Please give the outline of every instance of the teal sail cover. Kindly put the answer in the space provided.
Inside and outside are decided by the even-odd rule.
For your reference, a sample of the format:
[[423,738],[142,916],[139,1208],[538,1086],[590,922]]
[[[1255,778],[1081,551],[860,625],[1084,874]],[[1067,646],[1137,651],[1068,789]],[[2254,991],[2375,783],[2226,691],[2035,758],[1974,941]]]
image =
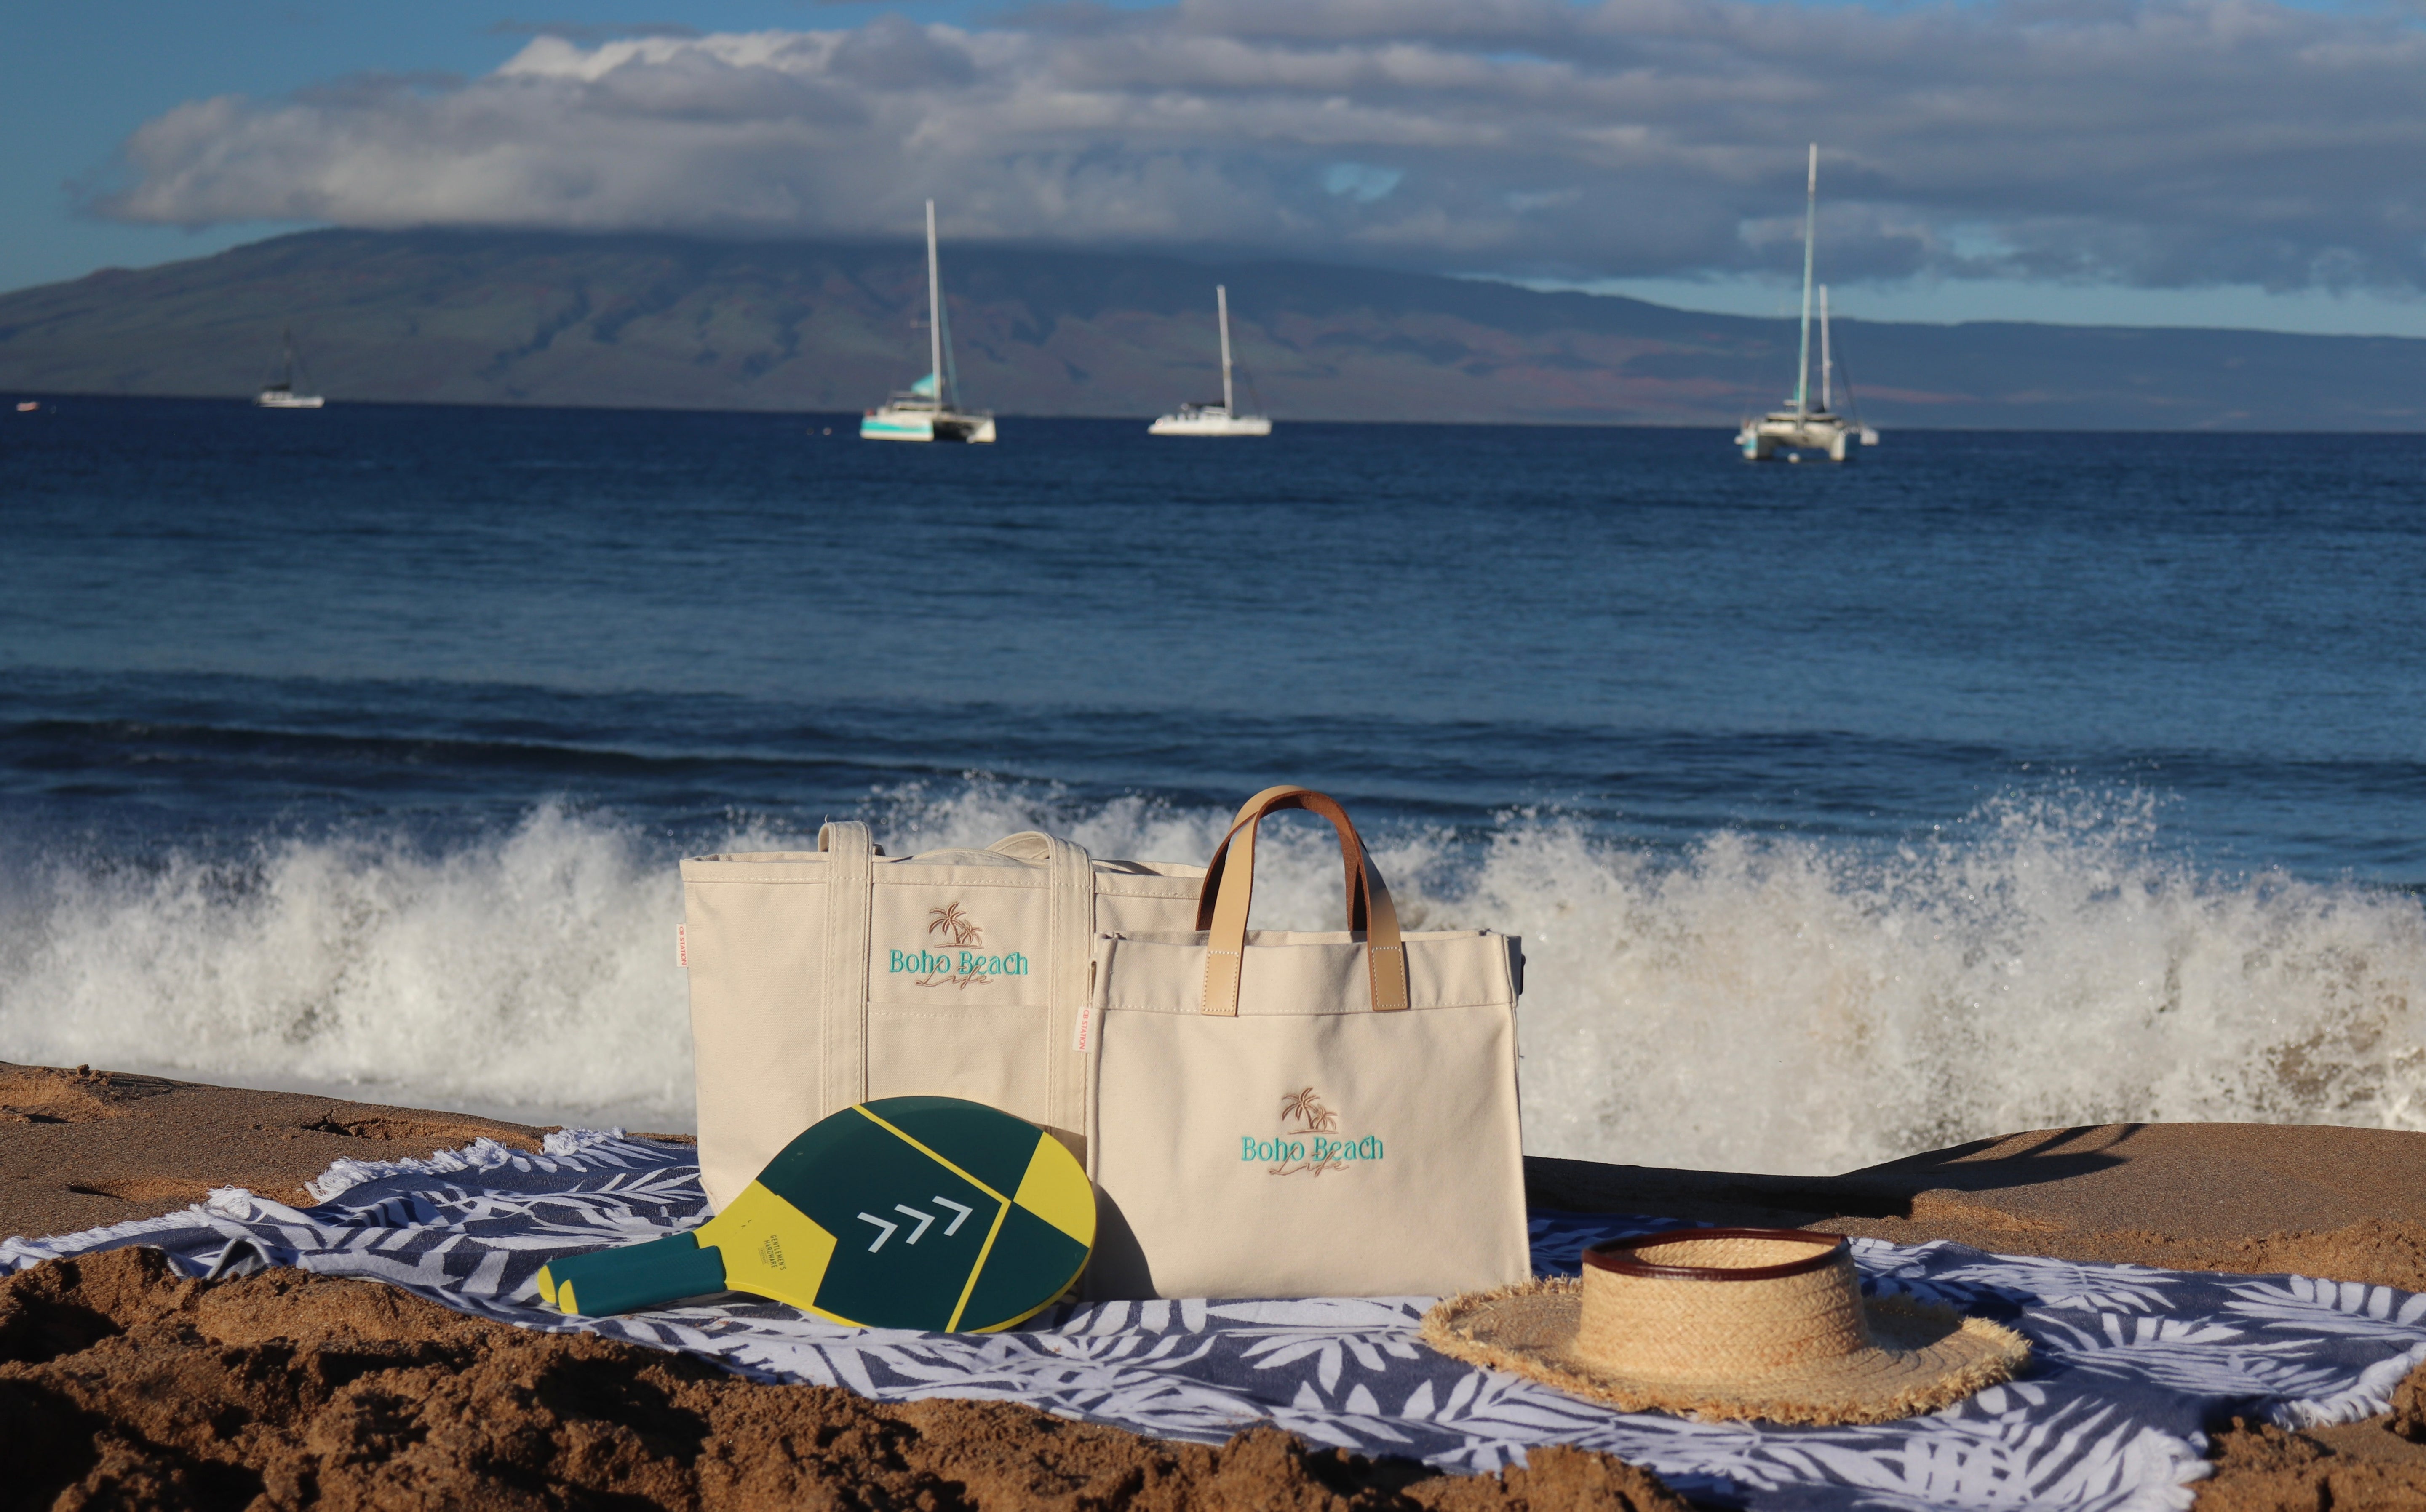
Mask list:
[[931,398],[937,394],[937,375],[931,372],[914,382],[911,387],[910,393],[916,396]]

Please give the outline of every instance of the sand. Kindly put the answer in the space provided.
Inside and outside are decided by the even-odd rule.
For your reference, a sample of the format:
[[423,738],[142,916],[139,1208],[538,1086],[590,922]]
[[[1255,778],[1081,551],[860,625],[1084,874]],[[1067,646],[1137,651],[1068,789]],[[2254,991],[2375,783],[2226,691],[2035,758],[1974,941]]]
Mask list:
[[180,1210],[219,1186],[241,1186],[283,1201],[311,1201],[302,1185],[340,1158],[392,1159],[461,1146],[483,1136],[536,1151],[543,1131],[476,1117],[411,1110],[320,1097],[206,1086],[120,1072],[22,1067],[0,1062],[0,1235],[62,1233]]
[[[998,1403],[876,1404],[830,1388],[754,1386],[692,1359],[591,1338],[541,1335],[466,1316],[379,1285],[281,1271],[214,1283],[180,1280],[154,1251],[129,1250],[39,1266],[0,1286],[0,1507],[783,1507],[1599,1508],[1671,1512],[1686,1504],[1646,1471],[1581,1451],[1536,1452],[1528,1469],[1492,1477],[1442,1477],[1414,1463],[1347,1456],[1266,1428],[1214,1448],[1163,1442]],[[1820,1181],[1528,1159],[1529,1196],[1551,1206],[1824,1229],[1907,1242],[1944,1238],[2006,1252],[2250,1272],[2288,1270],[2426,1291],[2426,1134],[2308,1127],[2159,1124],[2016,1134]],[[0,1065],[0,1233],[51,1233],[177,1210],[221,1184],[293,1201],[333,1159],[419,1155],[484,1136],[532,1149],[544,1131],[477,1118],[112,1073]],[[2426,1370],[2405,1381],[2387,1417],[2301,1434],[2248,1424],[2217,1425],[2216,1476],[2200,1487],[2202,1512],[2426,1506]]]

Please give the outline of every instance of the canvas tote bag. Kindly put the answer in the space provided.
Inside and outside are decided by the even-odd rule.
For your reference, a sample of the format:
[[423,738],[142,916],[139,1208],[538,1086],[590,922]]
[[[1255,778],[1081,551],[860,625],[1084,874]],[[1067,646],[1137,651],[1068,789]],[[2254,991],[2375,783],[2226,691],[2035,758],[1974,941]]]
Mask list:
[[[1089,1021],[1088,1167],[1100,1194],[1097,1245],[1086,1289],[1097,1298],[1439,1295],[1525,1280],[1529,1275],[1519,1121],[1515,1007],[1522,966],[1517,940],[1484,930],[1401,932],[1389,894],[1345,811],[1324,795],[1286,785],[1250,798],[1205,871],[1192,933],[1106,932],[1096,942],[1096,976]],[[1342,848],[1350,927],[1347,933],[1248,932],[1257,821],[1285,809],[1306,809],[1331,821]]]
[[901,859],[884,857],[863,823],[825,824],[817,851],[710,855],[682,861],[686,913],[681,939],[693,1025],[701,1173],[712,1207],[720,1212],[790,1139],[825,1116],[872,1097],[943,1094],[986,1103],[1051,1129],[1082,1152],[1084,1060],[1075,1033],[1086,1006],[1093,937],[1102,929],[1184,930],[1194,915],[1200,867],[1096,860],[1074,842],[1032,831],[1008,837],[985,850],[939,850]]

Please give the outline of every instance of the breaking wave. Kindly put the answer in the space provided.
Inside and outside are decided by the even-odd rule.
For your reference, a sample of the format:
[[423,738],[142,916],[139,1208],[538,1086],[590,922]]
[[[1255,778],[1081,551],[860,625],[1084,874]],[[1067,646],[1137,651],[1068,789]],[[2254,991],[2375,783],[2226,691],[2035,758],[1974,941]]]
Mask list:
[[[1524,1070],[1528,1149],[1536,1153],[1700,1168],[1825,1174],[2014,1129],[2132,1120],[2238,1120],[2426,1128],[2426,910],[2403,893],[2207,872],[2159,848],[2150,802],[2111,794],[2009,796],[1928,843],[1889,849],[1722,831],[1678,854],[1609,840],[1552,813],[1507,813],[1481,834],[1403,828],[1371,837],[1411,925],[1495,926],[1525,937]],[[671,848],[615,815],[542,805],[508,831],[434,851],[399,833],[265,840],[235,860],[175,856],[146,865],[57,857],[21,867],[0,904],[0,1059],[107,1067],[535,1118],[682,1130],[693,1118],[687,1003],[671,941],[681,904]],[[1201,861],[1224,815],[1140,797],[1097,803],[976,781],[879,792],[866,813],[893,855],[1052,828],[1104,856]],[[1337,867],[1325,832],[1295,819],[1265,852],[1258,926],[1338,927]],[[802,838],[741,824],[688,850],[797,846]]]

